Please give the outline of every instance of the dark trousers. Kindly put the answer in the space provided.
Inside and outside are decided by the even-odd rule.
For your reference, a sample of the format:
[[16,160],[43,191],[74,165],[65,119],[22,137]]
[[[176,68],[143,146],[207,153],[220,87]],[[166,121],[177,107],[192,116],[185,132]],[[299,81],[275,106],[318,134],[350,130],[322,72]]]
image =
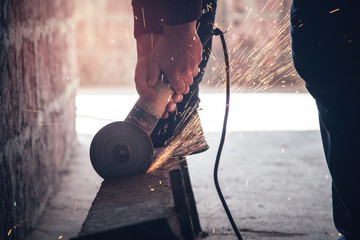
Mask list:
[[[320,127],[324,151],[329,170],[332,177],[332,194],[334,223],[338,230],[345,236],[346,240],[360,239],[360,60],[360,26],[355,11],[348,2],[343,4],[330,0],[326,2],[319,1],[316,6],[312,6],[310,1],[294,1],[291,11],[291,25],[292,46],[294,65],[299,74],[304,79],[307,88],[316,101],[318,107]],[[337,11],[330,13],[331,9]]]

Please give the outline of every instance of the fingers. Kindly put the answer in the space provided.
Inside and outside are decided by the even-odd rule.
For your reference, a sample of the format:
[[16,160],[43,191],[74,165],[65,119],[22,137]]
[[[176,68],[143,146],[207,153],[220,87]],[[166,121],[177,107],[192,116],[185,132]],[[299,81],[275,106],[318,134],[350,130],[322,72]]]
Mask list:
[[173,97],[172,98],[175,103],[178,103],[182,101],[183,99],[183,94],[174,93]]
[[138,60],[135,70],[135,79],[136,89],[139,95],[153,102],[157,100],[157,94],[155,90],[148,84],[148,70],[149,63],[148,59],[144,58]]

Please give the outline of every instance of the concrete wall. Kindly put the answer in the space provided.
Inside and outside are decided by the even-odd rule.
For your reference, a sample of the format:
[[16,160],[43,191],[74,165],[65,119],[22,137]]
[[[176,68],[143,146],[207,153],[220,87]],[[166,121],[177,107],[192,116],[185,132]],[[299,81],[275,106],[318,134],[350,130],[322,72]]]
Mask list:
[[22,239],[36,222],[60,179],[62,171],[69,159],[76,140],[75,129],[75,92],[77,83],[76,78],[75,59],[72,17],[73,13],[72,0],[1,0],[0,5],[0,149],[0,239]]

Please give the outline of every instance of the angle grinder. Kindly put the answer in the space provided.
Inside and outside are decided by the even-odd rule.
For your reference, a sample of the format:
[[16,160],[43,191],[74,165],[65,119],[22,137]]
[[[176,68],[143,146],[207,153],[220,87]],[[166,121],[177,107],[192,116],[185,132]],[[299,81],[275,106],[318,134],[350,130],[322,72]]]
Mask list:
[[154,88],[158,96],[154,103],[140,96],[139,98],[124,121],[113,122],[103,127],[97,132],[92,140],[90,147],[90,156],[91,162],[96,172],[104,179],[120,178],[133,175],[144,173],[148,170],[153,160],[154,150],[150,136],[159,120],[165,111],[167,105],[170,101],[174,92],[168,82],[164,73],[160,73],[159,79]]

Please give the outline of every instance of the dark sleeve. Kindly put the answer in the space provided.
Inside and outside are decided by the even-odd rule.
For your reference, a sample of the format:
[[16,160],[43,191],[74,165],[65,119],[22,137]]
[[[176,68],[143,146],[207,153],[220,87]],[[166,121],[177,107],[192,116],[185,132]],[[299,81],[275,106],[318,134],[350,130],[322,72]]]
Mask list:
[[163,24],[168,25],[175,25],[182,24],[194,21],[200,18],[202,14],[202,0],[162,0],[161,5],[161,12]]
[[171,25],[176,25],[194,21],[201,17],[202,11],[202,0],[132,0],[133,13],[134,19],[134,34],[135,38],[141,34],[146,33],[162,33],[162,24]]
[[160,0],[132,0],[133,13],[134,21],[134,35],[136,39],[140,34],[149,33],[155,33],[162,34],[162,27],[160,23],[161,19],[160,6]]

